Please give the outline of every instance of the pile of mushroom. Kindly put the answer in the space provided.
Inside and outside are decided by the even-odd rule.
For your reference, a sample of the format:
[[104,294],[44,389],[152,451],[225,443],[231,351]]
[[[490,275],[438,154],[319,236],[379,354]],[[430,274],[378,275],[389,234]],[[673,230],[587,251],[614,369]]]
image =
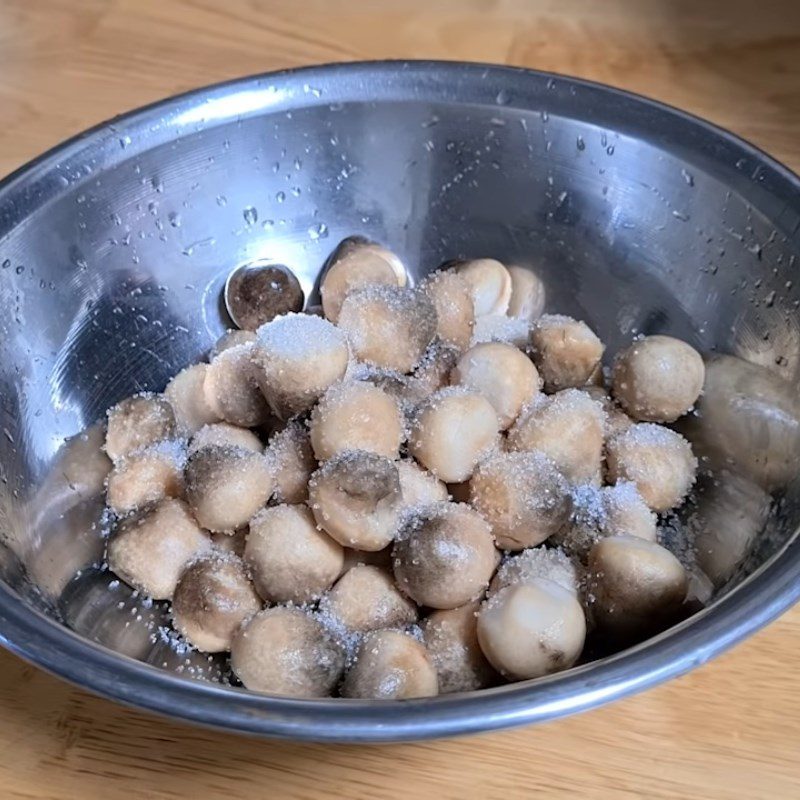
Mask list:
[[582,657],[587,630],[618,637],[641,635],[676,618],[687,595],[687,573],[680,561],[659,542],[658,516],[682,505],[693,487],[698,464],[690,443],[669,425],[693,410],[704,384],[704,359],[687,343],[662,335],[635,339],[603,372],[604,343],[585,321],[544,313],[544,287],[532,271],[490,259],[452,262],[414,287],[398,256],[364,240],[347,240],[333,254],[321,279],[322,315],[273,308],[257,330],[228,332],[216,345],[209,363],[192,365],[175,376],[161,395],[141,394],[109,409],[105,448],[114,465],[107,483],[108,506],[118,518],[107,547],[108,567],[127,583],[156,600],[170,601],[175,629],[194,647],[208,653],[229,652],[233,673],[248,689],[301,697],[413,698],[533,678],[570,667]]

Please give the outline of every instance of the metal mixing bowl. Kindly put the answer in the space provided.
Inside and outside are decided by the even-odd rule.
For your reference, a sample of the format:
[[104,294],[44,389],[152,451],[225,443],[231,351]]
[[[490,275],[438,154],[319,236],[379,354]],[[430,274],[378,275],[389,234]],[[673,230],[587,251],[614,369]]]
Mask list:
[[548,307],[583,318],[602,335],[611,354],[636,332],[677,334],[704,350],[734,353],[771,367],[796,384],[800,367],[796,277],[800,240],[800,180],[749,144],[685,114],[604,86],[524,70],[452,63],[373,63],[322,67],[246,79],[170,99],[89,131],[27,165],[0,185],[0,290],[4,310],[0,343],[0,516],[3,539],[0,628],[4,645],[25,658],[99,694],[186,720],[256,734],[318,740],[385,741],[449,735],[535,722],[596,706],[692,669],[767,623],[800,597],[799,485],[790,485],[742,571],[693,617],[645,644],[552,677],[471,694],[398,703],[273,698],[186,677],[216,666],[149,638],[164,614],[96,567],[102,556],[102,487],[80,479],[95,439],[64,452],[63,440],[103,417],[106,407],[141,389],[161,390],[170,376],[205,353],[225,326],[219,291],[233,266],[264,257],[290,264],[310,293],[322,261],[340,238],[357,232],[389,245],[420,275],[447,258],[486,255],[534,267],[548,284]]

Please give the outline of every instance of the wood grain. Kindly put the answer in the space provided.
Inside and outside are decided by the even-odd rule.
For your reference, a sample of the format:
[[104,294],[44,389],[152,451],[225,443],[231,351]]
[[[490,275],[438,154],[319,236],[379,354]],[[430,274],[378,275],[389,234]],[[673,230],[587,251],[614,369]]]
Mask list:
[[[67,136],[125,110],[189,88],[245,74],[316,62],[389,57],[464,59],[511,63],[588,77],[653,96],[706,117],[753,141],[798,171],[800,159],[800,3],[780,2],[633,0],[407,0],[403,2],[306,0],[301,3],[197,0],[0,0],[0,173],[6,173]],[[731,653],[677,681],[610,707],[549,725],[464,740],[385,747],[307,746],[257,741],[177,725],[91,697],[3,653],[0,657],[0,792],[2,798],[282,798],[508,797],[800,798],[800,688],[795,677],[800,630],[799,608]]]

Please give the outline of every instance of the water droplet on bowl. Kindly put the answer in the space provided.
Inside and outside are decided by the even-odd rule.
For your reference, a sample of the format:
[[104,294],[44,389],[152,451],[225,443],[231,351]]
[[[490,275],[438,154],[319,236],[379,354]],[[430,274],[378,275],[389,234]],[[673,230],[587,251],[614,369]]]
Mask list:
[[197,249],[207,247],[213,246],[216,242],[214,237],[207,237],[207,238],[199,240],[190,244],[182,251],[183,255],[192,256]]
[[245,221],[246,225],[251,226],[257,222],[258,218],[258,214],[256,209],[252,206],[248,206],[243,209],[242,215]]
[[581,151],[585,150],[586,145],[584,140],[582,136],[578,135],[576,141],[576,146],[579,151]]
[[310,238],[315,241],[322,239],[327,238],[328,234],[328,226],[324,223],[320,223],[316,225],[308,228],[308,233]]

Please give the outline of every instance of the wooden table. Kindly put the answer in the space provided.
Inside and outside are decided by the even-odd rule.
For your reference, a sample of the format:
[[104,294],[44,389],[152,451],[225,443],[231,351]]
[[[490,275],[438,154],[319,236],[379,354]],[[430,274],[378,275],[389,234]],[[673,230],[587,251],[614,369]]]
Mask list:
[[[241,0],[0,0],[0,173],[7,172],[67,136],[122,111],[192,87],[250,73],[315,62],[393,57],[464,59],[512,63],[587,77],[640,92],[695,112],[739,133],[800,172],[800,5],[794,0],[775,2],[635,0],[405,0],[398,2],[343,0],[249,1]],[[607,708],[544,726],[463,740],[381,747],[307,746],[259,741],[185,727],[111,704],[66,685],[5,653],[0,654],[0,797],[5,798],[263,798],[503,797],[556,796],[679,798],[800,798],[800,687],[796,675],[800,636],[800,607],[734,651],[682,679]]]

